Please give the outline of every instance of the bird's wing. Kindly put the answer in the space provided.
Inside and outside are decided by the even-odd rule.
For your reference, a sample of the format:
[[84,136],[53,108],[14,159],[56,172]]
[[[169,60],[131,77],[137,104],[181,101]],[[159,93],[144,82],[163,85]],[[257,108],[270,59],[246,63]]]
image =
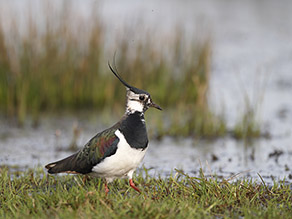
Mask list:
[[94,166],[100,162],[105,158],[112,155],[116,152],[117,148],[117,145],[119,141],[118,137],[114,134],[117,129],[111,128],[110,128],[98,134],[94,137],[85,145],[83,149],[78,152],[77,157],[77,161],[81,161],[85,160],[93,166]]
[[81,173],[85,174],[91,172],[92,168],[99,163],[105,158],[112,155],[116,152],[119,140],[115,133],[118,127],[118,123],[116,125],[99,133],[90,140],[81,150],[74,154],[62,160],[46,165],[49,173],[71,172],[72,173]]

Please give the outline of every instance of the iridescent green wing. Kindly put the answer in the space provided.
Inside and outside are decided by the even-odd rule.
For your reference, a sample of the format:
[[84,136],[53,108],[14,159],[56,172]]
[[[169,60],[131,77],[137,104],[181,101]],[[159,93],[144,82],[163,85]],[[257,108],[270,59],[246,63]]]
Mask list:
[[118,127],[114,126],[113,127],[106,130],[100,133],[99,133],[95,136],[85,145],[83,149],[79,151],[76,155],[76,165],[74,165],[74,169],[76,172],[83,173],[87,173],[91,172],[92,168],[103,160],[103,159],[112,155],[116,152],[119,140],[115,134],[116,129]]

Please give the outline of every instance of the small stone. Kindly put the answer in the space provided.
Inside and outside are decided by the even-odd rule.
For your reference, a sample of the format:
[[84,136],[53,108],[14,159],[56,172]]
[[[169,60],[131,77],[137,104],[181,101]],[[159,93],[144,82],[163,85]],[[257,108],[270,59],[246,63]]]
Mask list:
[[214,154],[211,155],[212,162],[214,162],[218,160],[219,158]]

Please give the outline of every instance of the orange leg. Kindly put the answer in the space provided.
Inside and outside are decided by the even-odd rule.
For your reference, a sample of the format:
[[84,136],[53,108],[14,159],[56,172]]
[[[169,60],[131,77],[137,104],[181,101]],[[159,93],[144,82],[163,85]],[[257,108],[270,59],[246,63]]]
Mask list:
[[86,182],[87,180],[88,182],[89,178],[87,175],[84,175],[82,180],[84,185]]
[[109,190],[107,184],[107,182],[105,182],[105,190],[106,196],[108,194]]
[[130,179],[129,182],[130,186],[138,192],[141,193],[140,189],[136,187],[132,179]]

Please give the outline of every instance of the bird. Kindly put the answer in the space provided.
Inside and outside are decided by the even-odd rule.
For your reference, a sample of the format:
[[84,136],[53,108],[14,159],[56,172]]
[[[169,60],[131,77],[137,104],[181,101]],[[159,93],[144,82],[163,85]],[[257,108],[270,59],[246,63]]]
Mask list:
[[108,184],[109,183],[118,178],[128,178],[130,186],[135,190],[141,194],[141,190],[134,184],[132,177],[134,172],[142,161],[148,148],[148,138],[144,114],[148,108],[152,107],[162,111],[160,106],[153,102],[152,98],[148,92],[130,85],[122,78],[116,68],[115,69],[108,63],[109,69],[126,88],[126,103],[125,112],[121,119],[111,127],[100,132],[93,137],[78,151],[70,156],[56,162],[50,163],[45,166],[49,174],[65,173],[82,174],[93,177],[97,177],[105,179],[105,192],[107,196],[109,191]]

